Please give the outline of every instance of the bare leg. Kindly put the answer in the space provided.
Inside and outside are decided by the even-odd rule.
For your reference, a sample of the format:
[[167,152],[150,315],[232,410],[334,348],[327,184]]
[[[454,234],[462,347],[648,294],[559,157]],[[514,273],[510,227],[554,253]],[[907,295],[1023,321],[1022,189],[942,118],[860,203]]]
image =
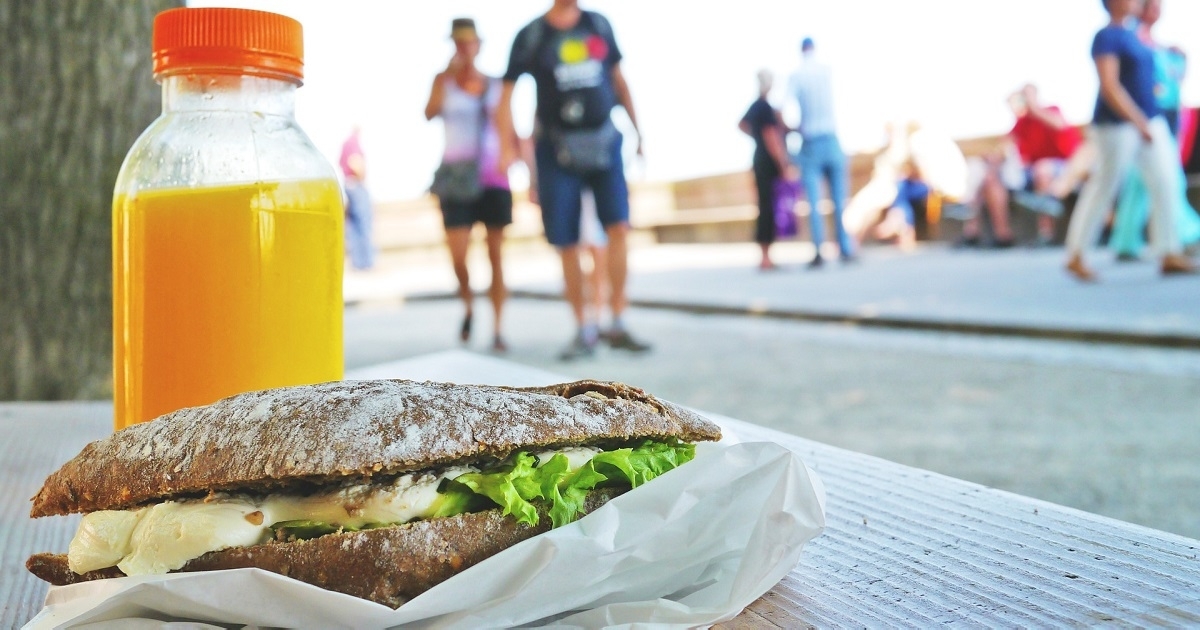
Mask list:
[[446,234],[454,271],[458,282],[458,294],[464,305],[465,310],[464,321],[461,333],[462,341],[467,341],[470,334],[470,323],[473,313],[472,307],[473,295],[470,287],[469,276],[466,260],[471,231],[471,227],[456,227],[447,229]]
[[592,260],[592,269],[585,282],[585,287],[587,292],[586,301],[589,305],[590,315],[594,321],[599,322],[602,314],[607,296],[608,274],[608,257],[606,247],[592,245],[587,248]]
[[1079,146],[1068,160],[1061,173],[1051,184],[1048,191],[1051,195],[1059,199],[1064,199],[1084,181],[1090,174],[1097,158],[1097,150],[1096,143],[1089,139]]
[[765,270],[774,269],[776,265],[771,260],[769,252],[771,245],[770,243],[760,243],[761,254],[760,269]]
[[983,188],[985,203],[991,222],[995,238],[999,241],[1013,241],[1013,235],[1009,219],[1009,196],[1008,191],[1001,180],[998,169],[990,169],[985,179]]
[[507,291],[504,279],[502,260],[502,251],[504,232],[504,226],[493,227],[489,226],[486,233],[486,240],[492,276],[489,294],[494,314],[494,329],[493,350],[502,351],[506,349],[501,334],[501,322],[503,306],[507,296]]
[[627,235],[630,228],[628,223],[621,222],[605,227],[608,238],[608,271],[609,283],[611,292],[609,296],[611,313],[614,320],[619,319],[627,305],[626,285],[627,279]]
[[578,244],[559,248],[563,271],[564,281],[564,296],[572,310],[578,329],[582,330],[586,320],[584,307],[582,271]]

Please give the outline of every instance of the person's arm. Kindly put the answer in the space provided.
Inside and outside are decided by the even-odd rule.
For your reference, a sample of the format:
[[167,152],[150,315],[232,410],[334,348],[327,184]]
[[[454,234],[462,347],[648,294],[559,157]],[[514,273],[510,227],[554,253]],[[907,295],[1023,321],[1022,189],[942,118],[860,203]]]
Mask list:
[[1106,104],[1110,107],[1121,117],[1135,125],[1144,140],[1150,141],[1151,137],[1147,118],[1120,82],[1120,60],[1115,54],[1102,54],[1095,57],[1095,62],[1100,82],[1100,95]]
[[521,158],[527,167],[529,175],[529,182],[528,197],[530,202],[534,204],[540,204],[538,189],[538,181],[535,154],[535,145],[532,137],[522,138],[518,137],[517,141]]
[[627,83],[620,68],[620,63],[612,65],[611,76],[615,93],[619,104],[624,108],[637,134],[637,155],[643,155],[642,134],[639,127],[630,91]]
[[790,164],[787,153],[783,133],[783,127],[774,123],[764,127],[762,133],[764,145],[770,155],[776,162],[779,167],[780,173],[788,173],[790,169]]
[[516,141],[517,137],[512,115],[512,96],[516,82],[505,79],[502,84],[501,92],[494,116],[494,121],[500,141],[499,170],[505,173],[517,159],[520,151]]
[[355,178],[359,181],[365,181],[365,160],[362,153],[354,153],[348,157],[347,164],[354,178]]
[[435,76],[428,100],[424,111],[427,121],[431,120],[440,114],[442,109],[445,93],[445,87],[444,83],[445,73],[443,72]]
[[800,133],[800,126],[805,113],[801,104],[802,79],[798,74],[794,74],[788,78],[787,91],[788,98],[796,104],[796,125],[793,127],[788,125],[783,121],[782,110],[779,111],[780,124],[783,125],[788,133]]
[[1032,117],[1055,130],[1060,131],[1068,127],[1070,125],[1058,110],[1033,104],[1027,104],[1027,110]]
[[509,95],[510,103],[507,126],[501,123],[502,118],[499,106],[503,99],[505,81],[485,76],[486,87],[484,96],[485,100],[485,105],[488,109],[488,122],[497,135],[497,140],[503,153],[503,147],[508,146],[516,147],[514,154],[513,162],[518,160],[529,163],[528,157],[525,152],[524,140],[516,133],[511,114],[511,91]]

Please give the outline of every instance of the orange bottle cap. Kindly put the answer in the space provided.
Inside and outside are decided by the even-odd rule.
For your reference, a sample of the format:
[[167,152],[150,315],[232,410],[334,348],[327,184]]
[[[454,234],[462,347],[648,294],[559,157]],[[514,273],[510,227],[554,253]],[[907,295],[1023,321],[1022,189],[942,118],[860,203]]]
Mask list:
[[245,74],[300,81],[303,77],[303,35],[301,23],[289,17],[263,11],[229,8],[177,8],[161,12],[155,17],[152,41],[154,75],[158,77],[185,72],[209,72],[225,74]]

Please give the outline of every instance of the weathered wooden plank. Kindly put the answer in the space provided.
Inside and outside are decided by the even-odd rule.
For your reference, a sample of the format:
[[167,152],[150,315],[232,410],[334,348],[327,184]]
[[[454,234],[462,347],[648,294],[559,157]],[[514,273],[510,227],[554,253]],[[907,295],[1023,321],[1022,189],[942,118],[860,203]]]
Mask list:
[[[728,419],[716,417],[744,441],[773,440],[793,449],[821,477],[827,493],[827,531],[807,546],[797,567],[769,592],[722,628],[928,626],[951,623],[975,626],[1200,625],[1200,542],[919,470]],[[88,441],[109,431],[111,406],[98,403],[0,404],[0,428],[9,439],[0,446],[0,478],[14,491],[0,497],[0,600],[4,605],[0,628],[21,624],[37,612],[46,589],[20,566],[33,550],[64,549],[75,527],[71,519],[55,518],[29,522],[27,501],[46,474]],[[521,366],[489,358],[462,360],[441,356],[391,368],[391,376],[455,380],[488,380],[520,385]]]

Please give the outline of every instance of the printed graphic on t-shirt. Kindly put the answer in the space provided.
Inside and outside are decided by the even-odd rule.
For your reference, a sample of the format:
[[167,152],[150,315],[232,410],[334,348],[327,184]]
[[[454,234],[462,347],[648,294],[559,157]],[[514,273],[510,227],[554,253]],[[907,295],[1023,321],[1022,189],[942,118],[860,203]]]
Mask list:
[[608,53],[608,43],[598,35],[589,35],[583,39],[573,36],[566,36],[558,46],[558,65],[554,67],[554,78],[558,83],[558,91],[562,92],[594,88],[604,82],[604,61]]
[[[554,71],[557,90],[565,94],[575,91],[600,87],[604,81],[604,61],[608,54],[608,45],[600,35],[592,34],[582,38],[572,35],[565,36],[558,47],[558,59]],[[561,120],[569,124],[578,124],[584,116],[586,108],[581,96],[568,96],[563,102],[560,111]]]
[[567,128],[592,128],[605,123],[616,100],[611,79],[612,68],[621,60],[621,54],[607,21],[601,15],[584,11],[577,25],[567,30],[554,29],[542,16],[522,29],[514,43],[505,80],[514,81],[527,72],[533,75],[537,85],[537,108],[539,120],[550,127]]

